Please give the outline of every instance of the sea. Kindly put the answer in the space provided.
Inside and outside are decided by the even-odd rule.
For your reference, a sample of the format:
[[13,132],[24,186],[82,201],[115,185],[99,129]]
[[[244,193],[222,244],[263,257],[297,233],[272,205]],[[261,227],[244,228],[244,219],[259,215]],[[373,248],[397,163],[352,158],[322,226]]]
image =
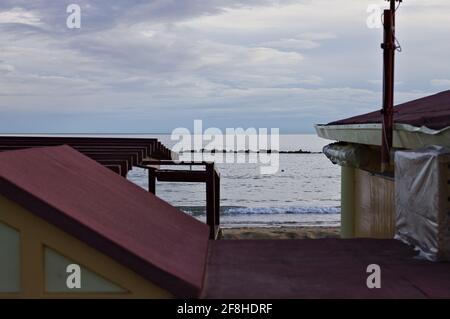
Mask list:
[[[243,163],[216,163],[217,167],[221,175],[221,228],[254,227],[340,226],[340,166],[333,165],[321,152],[323,147],[331,142],[312,135],[298,134],[294,135],[280,135],[279,142],[279,151],[295,151],[302,150],[312,153],[294,154],[279,154],[279,168],[275,174],[261,174],[261,165],[244,159],[251,155],[245,154],[240,154]],[[177,207],[186,213],[204,222],[206,218],[205,210],[206,198],[205,184],[199,183],[185,183],[157,182],[156,187],[157,196]],[[148,185],[147,173],[144,169],[134,168],[128,175],[128,179],[134,183],[146,189]],[[175,144],[170,135],[160,134],[156,135],[138,135],[134,137],[156,137],[165,145],[170,148]]]

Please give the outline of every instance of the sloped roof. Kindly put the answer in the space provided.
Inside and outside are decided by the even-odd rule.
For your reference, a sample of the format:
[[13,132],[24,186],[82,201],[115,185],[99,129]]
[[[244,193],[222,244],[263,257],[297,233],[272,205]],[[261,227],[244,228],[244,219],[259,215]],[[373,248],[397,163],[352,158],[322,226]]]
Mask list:
[[[424,126],[431,129],[440,130],[450,126],[450,90],[448,90],[429,96],[415,100],[395,106],[394,122],[396,123],[407,124],[418,127]],[[326,124],[329,125],[363,124],[377,123],[381,123],[381,113],[380,110],[368,113],[336,121]]]
[[199,295],[202,288],[208,244],[208,227],[148,192],[68,146],[59,146],[0,152],[0,194],[16,202],[38,216],[107,255],[136,272],[150,281],[180,297],[194,297]]

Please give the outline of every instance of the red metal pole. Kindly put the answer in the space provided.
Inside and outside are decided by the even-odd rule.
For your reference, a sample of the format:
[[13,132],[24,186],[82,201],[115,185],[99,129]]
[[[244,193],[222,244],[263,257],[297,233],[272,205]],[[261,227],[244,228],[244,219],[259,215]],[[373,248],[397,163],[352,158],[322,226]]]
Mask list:
[[395,42],[395,0],[391,0],[391,10],[384,10],[384,40],[382,47],[384,54],[383,87],[383,98],[382,121],[382,136],[381,159],[381,168],[382,172],[388,171],[390,166],[390,152],[393,142],[393,126],[394,82]]

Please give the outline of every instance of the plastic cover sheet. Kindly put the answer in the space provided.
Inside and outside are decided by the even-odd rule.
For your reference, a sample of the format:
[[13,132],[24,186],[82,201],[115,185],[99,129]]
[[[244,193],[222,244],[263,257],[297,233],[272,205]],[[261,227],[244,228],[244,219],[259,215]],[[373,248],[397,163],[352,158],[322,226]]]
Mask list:
[[450,253],[449,194],[449,179],[450,149],[438,146],[430,146],[423,149],[412,151],[396,151],[395,156],[395,190],[396,212],[396,238],[416,247],[422,257],[433,261],[450,260]]
[[375,155],[373,150],[368,146],[360,144],[354,144],[342,142],[338,142],[327,145],[323,148],[323,152],[327,157],[333,164],[337,164],[341,166],[345,166],[357,168],[365,167],[370,165],[374,158],[380,158]]

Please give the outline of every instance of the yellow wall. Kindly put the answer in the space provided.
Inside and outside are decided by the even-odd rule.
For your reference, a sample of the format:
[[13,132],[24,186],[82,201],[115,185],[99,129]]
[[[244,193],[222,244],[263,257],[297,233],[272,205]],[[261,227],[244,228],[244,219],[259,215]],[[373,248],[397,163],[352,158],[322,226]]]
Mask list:
[[355,168],[346,166],[341,166],[341,226],[340,228],[341,238],[353,238],[355,235],[355,202],[354,198],[355,186]]
[[19,292],[21,287],[21,275],[20,271],[21,267],[21,258],[20,253],[21,249],[20,238],[20,231],[0,222],[0,292]]
[[[21,293],[0,293],[0,298],[172,298],[171,294],[143,278],[129,269],[77,239],[67,234],[16,204],[0,196],[0,222],[16,229],[20,232],[21,248]],[[83,292],[50,293],[46,291],[45,282],[45,265],[44,252],[47,247],[69,258],[85,268],[116,285],[123,288],[124,292],[99,293]]]
[[395,203],[394,180],[388,178],[377,176],[363,170],[355,169],[354,179],[355,183],[354,191],[355,229],[355,237],[384,238],[393,238],[395,234]]

